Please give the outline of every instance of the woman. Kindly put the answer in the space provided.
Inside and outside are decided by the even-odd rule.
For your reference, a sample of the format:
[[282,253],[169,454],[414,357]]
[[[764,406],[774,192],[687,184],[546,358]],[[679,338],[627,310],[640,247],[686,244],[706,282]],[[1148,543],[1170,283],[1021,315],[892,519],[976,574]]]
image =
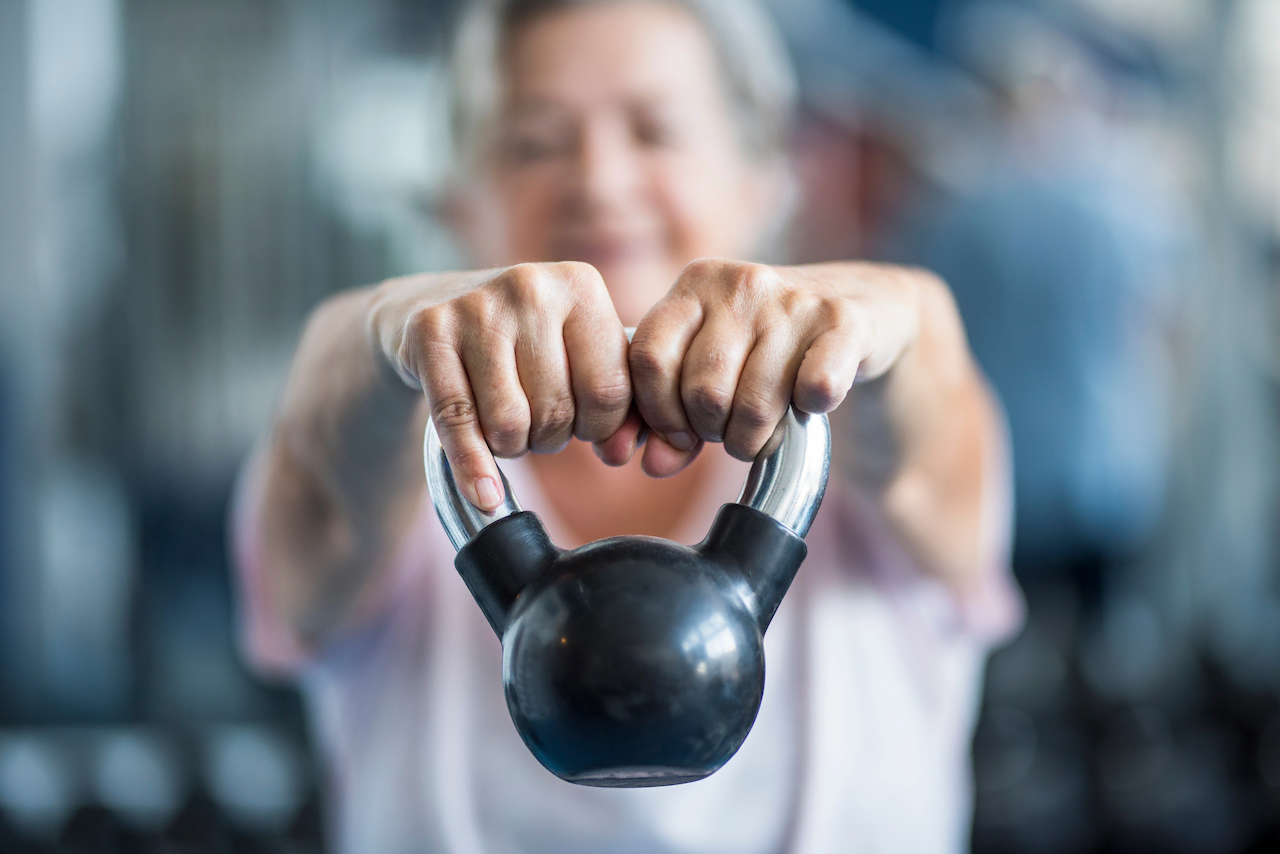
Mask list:
[[[449,209],[478,270],[404,277],[329,299],[306,326],[272,433],[246,473],[236,519],[249,652],[260,665],[293,673],[306,691],[330,772],[338,849],[353,852],[468,851],[947,851],[965,848],[968,819],[967,747],[985,650],[1016,618],[1007,575],[1007,454],[996,409],[971,358],[948,290],[926,272],[864,264],[773,266],[749,261],[778,229],[789,191],[783,146],[791,85],[781,49],[758,13],[746,3],[705,0],[513,0],[471,8],[455,49],[454,131],[462,180]],[[465,497],[488,510],[503,498],[494,456],[521,459],[503,466],[525,506],[536,509],[562,547],[625,532],[697,541],[720,504],[735,497],[744,469],[792,402],[806,412],[831,412],[837,455],[827,498],[808,538],[809,558],[767,634],[769,677],[758,722],[737,756],[706,781],[663,789],[609,790],[570,786],[543,770],[518,739],[502,701],[499,644],[452,568],[452,552],[423,493],[422,427],[432,416]]]

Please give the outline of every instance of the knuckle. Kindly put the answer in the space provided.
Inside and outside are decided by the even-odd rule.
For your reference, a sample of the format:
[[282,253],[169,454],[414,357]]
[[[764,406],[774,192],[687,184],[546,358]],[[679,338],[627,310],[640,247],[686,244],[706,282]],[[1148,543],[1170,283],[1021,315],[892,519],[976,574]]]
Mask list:
[[848,300],[829,297],[822,297],[816,307],[816,313],[820,323],[829,328],[854,327],[858,322],[858,314]]
[[804,381],[802,390],[804,398],[816,408],[824,410],[834,407],[842,398],[846,390],[841,379],[832,369],[821,369],[811,373]]
[[541,277],[541,265],[531,262],[522,262],[511,265],[499,274],[499,279],[508,287],[528,286],[537,282]]
[[774,427],[777,419],[776,405],[771,397],[757,390],[746,389],[740,391],[738,396],[733,405],[733,418],[752,431],[756,431]]
[[537,402],[534,407],[535,412],[533,430],[539,434],[563,431],[567,426],[572,424],[576,410],[573,398],[566,394],[553,396]]
[[696,361],[697,367],[715,374],[723,374],[731,367],[730,351],[722,346],[713,345],[707,348]]
[[847,333],[851,340],[864,340],[871,332],[871,326],[872,320],[868,313],[850,300],[838,299],[829,299],[824,301],[822,308],[824,320],[828,328],[842,330]]
[[469,473],[479,473],[486,470],[488,463],[488,457],[486,451],[479,447],[473,446],[468,446],[456,451],[450,459],[451,466],[456,470]]
[[735,459],[746,461],[754,460],[767,440],[768,434],[752,433],[745,433],[726,438],[725,445],[726,452]]
[[538,412],[534,419],[529,435],[531,448],[536,451],[549,451],[558,450],[571,437],[575,410],[572,399],[567,397],[558,397],[543,403],[535,408]]
[[631,400],[631,387],[627,377],[619,373],[614,376],[600,378],[589,383],[583,391],[581,401],[583,408],[593,412],[611,412],[626,408]]
[[453,336],[448,312],[437,307],[414,310],[404,320],[397,339],[392,337],[387,352],[393,367],[402,378],[420,383],[428,382],[432,362],[431,353],[444,348],[451,348]]
[[500,409],[485,419],[484,432],[489,443],[496,450],[503,453],[517,453],[525,446],[529,430],[529,420],[520,409],[512,407]]
[[701,280],[717,277],[724,263],[717,259],[704,257],[695,259],[687,263],[683,269],[679,278]]
[[721,424],[727,416],[732,402],[732,395],[724,389],[708,384],[698,384],[689,389],[684,402],[691,418],[708,423]]
[[734,304],[745,307],[761,305],[775,289],[776,274],[766,265],[747,263],[736,267],[729,285],[731,299]]
[[632,374],[642,381],[660,380],[671,373],[669,361],[663,353],[647,339],[633,344],[628,352],[628,361]]
[[545,272],[540,265],[531,263],[521,263],[508,268],[501,276],[502,288],[508,299],[523,307],[538,307],[545,304],[550,291]]
[[500,301],[494,298],[492,293],[481,290],[477,290],[456,299],[453,313],[464,329],[488,331],[497,327],[494,322],[499,311]]
[[576,261],[564,261],[556,264],[555,268],[559,278],[576,289],[585,289],[592,290],[603,289],[603,280],[597,269],[592,265],[586,262]]
[[441,304],[415,310],[410,316],[405,331],[405,346],[421,349],[451,340],[452,336],[452,312]]
[[475,421],[477,417],[477,409],[475,403],[468,397],[460,395],[450,395],[431,400],[431,418],[437,429],[452,430],[467,426]]

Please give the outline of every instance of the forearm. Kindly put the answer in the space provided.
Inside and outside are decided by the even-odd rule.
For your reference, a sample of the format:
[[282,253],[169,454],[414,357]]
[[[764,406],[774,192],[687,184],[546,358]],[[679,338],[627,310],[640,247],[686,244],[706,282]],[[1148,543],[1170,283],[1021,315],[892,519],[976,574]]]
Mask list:
[[430,411],[456,480],[471,503],[491,508],[501,501],[500,477],[492,456],[558,450],[572,437],[601,443],[621,431],[632,400],[626,365],[626,338],[600,274],[587,264],[566,262],[402,277],[329,300],[315,312],[299,346],[280,412],[265,452],[261,548],[266,558],[262,588],[271,608],[289,622],[303,643],[313,643],[359,611],[392,561],[423,492],[422,432]]
[[737,459],[752,459],[761,451],[789,404],[809,413],[833,413],[835,472],[875,507],[926,571],[958,589],[975,586],[996,562],[1005,538],[995,521],[1002,496],[1007,496],[1005,448],[994,403],[968,349],[958,311],[945,284],[927,271],[883,264],[848,262],[776,267],[710,257],[689,263],[669,293],[640,321],[629,354],[638,410],[652,430],[645,449],[645,471],[662,477],[678,471],[699,449],[691,439],[721,443]]
[[1007,489],[1007,449],[996,404],[969,351],[955,304],[944,284],[924,271],[889,268],[886,273],[901,277],[914,292],[918,323],[911,341],[887,370],[874,380],[857,383],[834,416],[836,434],[844,437],[837,464],[849,483],[881,510],[886,522],[918,560],[923,569],[959,591],[974,588],[996,562],[1000,544],[992,542],[989,516],[999,502],[994,493]]
[[422,395],[409,387],[379,358],[367,332],[369,289],[336,296],[317,309],[303,334],[278,414],[258,464],[264,467],[260,547],[264,560],[263,592],[273,612],[286,621],[303,644],[317,642],[345,619],[376,584],[421,494],[422,475],[419,457],[423,414]]

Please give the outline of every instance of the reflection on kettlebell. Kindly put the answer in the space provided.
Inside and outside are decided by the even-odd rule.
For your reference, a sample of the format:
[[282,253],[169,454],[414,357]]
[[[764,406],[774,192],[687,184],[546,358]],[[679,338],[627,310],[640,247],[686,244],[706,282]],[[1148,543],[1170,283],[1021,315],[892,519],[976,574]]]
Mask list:
[[771,443],[754,462],[737,503],[723,505],[705,541],[693,548],[655,537],[612,537],[566,552],[553,545],[537,515],[521,509],[504,478],[505,502],[491,514],[476,509],[459,493],[433,425],[427,425],[424,450],[428,487],[445,530],[457,550],[456,567],[502,643],[504,690],[511,717],[529,749],[545,767],[566,781],[592,786],[635,787],[685,783],[709,776],[734,755],[752,727],[762,698],[765,674],[762,636],[807,552],[803,539],[823,498],[828,472],[831,439],[826,417],[806,415],[791,408]]

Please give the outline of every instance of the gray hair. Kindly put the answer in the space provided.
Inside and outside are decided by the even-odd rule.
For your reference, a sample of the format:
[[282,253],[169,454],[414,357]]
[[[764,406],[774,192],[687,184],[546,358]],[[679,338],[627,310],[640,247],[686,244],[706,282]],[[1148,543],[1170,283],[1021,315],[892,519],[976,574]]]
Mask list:
[[[765,161],[784,155],[797,89],[793,70],[785,46],[765,12],[752,0],[663,0],[692,12],[707,33],[719,62],[724,88],[746,152]],[[456,166],[472,168],[495,115],[501,92],[501,53],[510,34],[522,24],[545,12],[622,0],[472,0],[463,11],[454,40],[451,59],[450,110],[452,137]]]

